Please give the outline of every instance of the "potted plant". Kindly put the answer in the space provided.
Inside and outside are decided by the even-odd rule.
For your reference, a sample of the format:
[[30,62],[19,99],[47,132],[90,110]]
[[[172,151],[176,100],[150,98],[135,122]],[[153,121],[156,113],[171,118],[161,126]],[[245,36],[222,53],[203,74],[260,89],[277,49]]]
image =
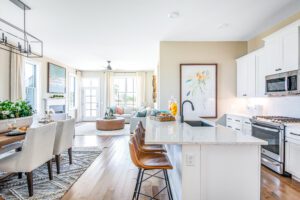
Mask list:
[[9,131],[9,124],[14,124],[14,126],[18,128],[27,126],[26,127],[30,126],[33,122],[33,110],[31,106],[25,101],[21,100],[15,102],[7,101],[9,100],[0,102],[0,133]]

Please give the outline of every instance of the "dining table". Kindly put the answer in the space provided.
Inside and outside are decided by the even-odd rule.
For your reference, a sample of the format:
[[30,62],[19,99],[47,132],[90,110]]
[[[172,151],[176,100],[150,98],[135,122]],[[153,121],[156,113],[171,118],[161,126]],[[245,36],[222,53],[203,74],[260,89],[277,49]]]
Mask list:
[[6,133],[0,133],[0,151],[5,149],[8,146],[17,142],[20,142],[24,140],[25,138],[25,133],[24,135],[12,136],[7,136]]
[[[18,149],[22,146],[22,142],[24,141],[26,134],[26,133],[22,135],[9,136],[5,133],[0,133],[0,157],[1,155],[1,154],[9,151],[14,149]],[[45,123],[39,123],[37,120],[36,122],[32,122],[34,123],[28,128],[33,128],[45,125]]]

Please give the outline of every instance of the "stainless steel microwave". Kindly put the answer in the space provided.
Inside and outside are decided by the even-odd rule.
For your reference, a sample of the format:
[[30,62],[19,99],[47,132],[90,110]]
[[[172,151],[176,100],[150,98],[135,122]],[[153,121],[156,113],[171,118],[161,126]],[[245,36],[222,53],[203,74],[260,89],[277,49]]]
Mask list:
[[272,75],[266,76],[266,94],[269,96],[279,96],[296,95],[300,94],[300,70],[293,70],[295,71],[291,71]]

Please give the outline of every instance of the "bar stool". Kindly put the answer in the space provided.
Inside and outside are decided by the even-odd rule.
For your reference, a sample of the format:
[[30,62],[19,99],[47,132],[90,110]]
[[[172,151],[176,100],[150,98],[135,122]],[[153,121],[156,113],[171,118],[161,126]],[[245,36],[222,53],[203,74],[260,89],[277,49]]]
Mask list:
[[[173,169],[173,167],[166,154],[162,153],[147,153],[139,151],[138,145],[135,139],[131,138],[129,142],[130,153],[131,159],[134,165],[139,168],[139,170],[136,183],[132,200],[137,200],[139,199],[139,195],[142,195],[148,197],[151,199],[159,200],[156,198],[163,190],[167,189],[169,200],[173,200],[173,198],[170,186],[167,170],[172,169]],[[140,192],[142,184],[145,181],[153,177],[159,178],[165,180],[166,186],[162,189],[156,194],[152,197],[146,194],[144,194]],[[160,170],[154,174],[148,174],[144,172],[148,170]],[[156,176],[162,170],[164,174],[164,178],[163,178]],[[151,175],[145,179],[144,178],[144,174]]]
[[146,145],[144,141],[144,135],[141,131],[140,129],[136,129],[133,135],[132,136],[133,140],[135,140],[138,145],[138,147],[139,151],[147,153],[160,153],[167,152],[163,145]]

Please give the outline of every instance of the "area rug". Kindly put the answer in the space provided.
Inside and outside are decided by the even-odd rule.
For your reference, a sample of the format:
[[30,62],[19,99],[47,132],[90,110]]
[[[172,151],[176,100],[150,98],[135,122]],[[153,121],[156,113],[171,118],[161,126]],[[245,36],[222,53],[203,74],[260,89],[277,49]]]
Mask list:
[[52,166],[53,172],[53,179],[54,180],[50,181],[48,175],[47,165],[44,165],[33,171],[33,182],[34,196],[30,198],[28,197],[28,193],[26,177],[24,174],[22,179],[18,179],[17,175],[11,176],[6,178],[0,182],[0,195],[3,199],[8,200],[24,200],[26,199],[33,200],[37,199],[42,200],[57,200],[62,198],[62,197],[68,190],[102,152],[100,148],[94,147],[88,147],[86,148],[73,148],[73,164],[69,165],[68,155],[65,151],[61,156],[61,172],[58,176],[56,172],[56,167],[54,161]]
[[93,135],[106,136],[113,136],[126,135],[130,135],[130,125],[126,123],[124,129],[111,131],[100,131],[96,129],[96,127],[95,122],[83,122],[81,123],[76,124],[75,133],[76,136],[89,136]]

